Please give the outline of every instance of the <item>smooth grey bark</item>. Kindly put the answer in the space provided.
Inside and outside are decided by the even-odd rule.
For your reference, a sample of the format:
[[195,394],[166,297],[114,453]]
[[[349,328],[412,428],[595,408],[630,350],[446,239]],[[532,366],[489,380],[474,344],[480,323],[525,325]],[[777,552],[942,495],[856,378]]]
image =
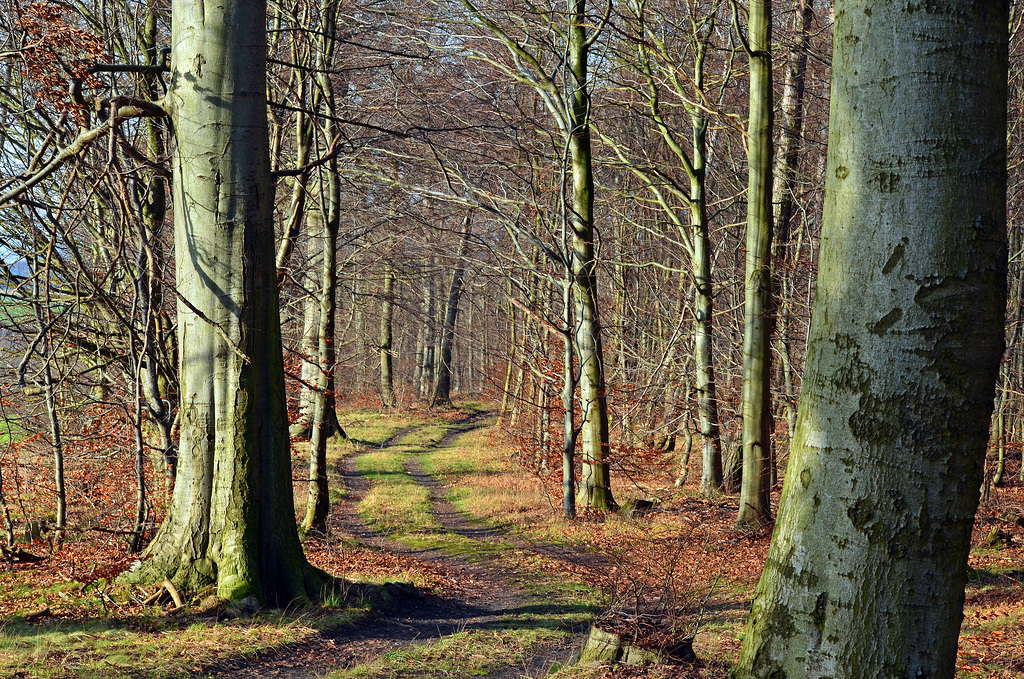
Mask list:
[[772,420],[770,390],[770,306],[771,292],[770,259],[772,228],[772,124],[773,108],[771,47],[771,0],[751,0],[748,17],[748,52],[750,67],[750,107],[748,125],[748,174],[743,363],[743,376],[741,400],[742,424],[742,476],[737,524],[755,526],[771,519],[770,493],[770,473]]
[[972,524],[978,502],[996,379],[1004,343],[1003,319],[1006,301],[1006,121],[1008,1],[943,0],[913,5],[870,0],[841,0],[837,3],[826,196],[819,275],[797,429],[771,549],[757,589],[735,677],[949,678],[954,676]]
[[465,259],[468,252],[471,229],[471,214],[467,214],[464,222],[457,263],[450,283],[440,341],[440,359],[437,366],[437,372],[433,395],[431,401],[431,407],[451,407],[452,353],[460,302],[466,270]]
[[165,521],[147,551],[151,557],[130,577],[136,581],[169,578],[178,588],[193,591],[214,582],[219,596],[233,601],[255,597],[281,605],[319,595],[328,578],[305,560],[295,523],[284,386],[274,242],[266,100],[266,6],[264,0],[230,0],[217,4],[177,0],[172,3],[171,82],[164,102],[172,123],[175,145],[173,161],[181,399],[179,472]]

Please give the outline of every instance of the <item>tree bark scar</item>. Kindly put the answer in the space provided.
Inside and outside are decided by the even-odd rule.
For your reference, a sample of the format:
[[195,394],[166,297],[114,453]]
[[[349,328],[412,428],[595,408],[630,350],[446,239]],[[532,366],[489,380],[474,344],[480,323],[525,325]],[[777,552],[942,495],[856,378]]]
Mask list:
[[907,237],[903,237],[898,245],[894,249],[892,253],[882,269],[883,275],[887,275],[892,272],[895,267],[902,261],[905,255],[906,247],[910,241]]

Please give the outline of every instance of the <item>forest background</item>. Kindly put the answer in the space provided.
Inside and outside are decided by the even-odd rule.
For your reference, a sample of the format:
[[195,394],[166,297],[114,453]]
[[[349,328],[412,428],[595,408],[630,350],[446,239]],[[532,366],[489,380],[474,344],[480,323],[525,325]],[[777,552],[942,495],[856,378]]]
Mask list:
[[[772,441],[754,495],[779,486],[795,421],[814,286],[824,190],[833,8],[805,1],[776,8],[771,20],[772,88],[759,94],[750,79],[747,8],[723,2],[636,2],[589,7],[573,25],[563,7],[422,3],[275,3],[268,10],[268,92],[281,316],[293,435],[301,441],[340,407],[448,405],[452,395],[493,398],[518,462],[543,477],[566,514],[613,505],[616,476],[668,455],[680,486],[689,482],[708,498],[739,491],[745,451],[742,402],[745,387],[765,395],[762,422]],[[177,462],[178,384],[177,308],[189,302],[175,289],[168,131],[164,120],[148,108],[166,89],[170,12],[161,4],[30,3],[4,8],[3,115],[3,327],[2,415],[7,428],[0,480],[8,539],[97,531],[117,535],[128,551],[142,547],[162,518]],[[1005,355],[999,379],[984,492],[1024,480],[1020,297],[1024,276],[1019,211],[1020,36],[1012,22],[1008,201],[1009,289]],[[748,153],[758,140],[747,127],[751,109],[768,101],[775,118],[771,234],[763,239],[770,302],[750,311]],[[591,217],[581,208],[580,151],[572,146],[584,121],[592,140]],[[744,327],[763,320],[760,386],[754,385]],[[756,511],[738,521],[753,526],[769,521],[772,507],[740,502]],[[305,525],[324,520],[312,500]]]

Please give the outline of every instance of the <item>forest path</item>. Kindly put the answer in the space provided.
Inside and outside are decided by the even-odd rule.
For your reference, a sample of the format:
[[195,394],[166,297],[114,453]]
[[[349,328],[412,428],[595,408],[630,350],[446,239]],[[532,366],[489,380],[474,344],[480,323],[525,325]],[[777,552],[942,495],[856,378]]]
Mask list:
[[[352,625],[324,630],[310,639],[252,658],[226,660],[194,674],[205,677],[277,677],[296,679],[347,676],[346,670],[372,668],[367,677],[487,676],[498,679],[545,676],[554,664],[567,662],[581,642],[589,619],[597,610],[592,593],[579,596],[547,578],[528,573],[502,557],[510,551],[553,558],[569,567],[596,568],[593,556],[565,547],[527,542],[502,530],[473,523],[449,501],[447,488],[425,472],[421,459],[430,453],[453,449],[462,435],[485,426],[489,413],[479,411],[447,425],[442,436],[436,427],[411,427],[400,429],[379,445],[339,459],[336,469],[345,486],[346,497],[333,505],[330,524],[334,540],[356,539],[360,544],[424,564],[458,586],[451,592],[438,594],[395,586],[386,587],[373,615]],[[367,523],[365,501],[377,489],[398,483],[399,470],[415,485],[408,491],[425,495],[433,523],[428,529],[388,530],[372,519]],[[366,473],[367,461],[376,456],[384,458],[393,466],[383,473]],[[415,669],[417,656],[426,657],[419,671]]]

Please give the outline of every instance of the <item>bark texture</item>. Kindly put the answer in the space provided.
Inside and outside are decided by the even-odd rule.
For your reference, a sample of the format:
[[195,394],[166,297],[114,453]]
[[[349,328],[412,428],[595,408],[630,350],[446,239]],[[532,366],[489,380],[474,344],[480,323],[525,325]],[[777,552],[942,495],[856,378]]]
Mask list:
[[295,523],[284,389],[272,216],[274,194],[270,183],[265,76],[266,5],[262,0],[231,0],[218,4],[174,0],[171,86],[166,99],[174,131],[174,194],[180,361],[181,416],[178,476],[166,520],[147,551],[152,557],[133,575],[137,580],[170,578],[178,588],[193,591],[214,581],[222,598],[236,600],[254,597],[279,604],[317,595],[327,576],[305,562]]
[[978,501],[995,383],[1004,342],[1007,1],[938,0],[920,3],[848,0],[837,3],[826,204],[819,277],[796,434],[772,546],[754,602],[735,678],[865,677],[954,677],[971,528]]

